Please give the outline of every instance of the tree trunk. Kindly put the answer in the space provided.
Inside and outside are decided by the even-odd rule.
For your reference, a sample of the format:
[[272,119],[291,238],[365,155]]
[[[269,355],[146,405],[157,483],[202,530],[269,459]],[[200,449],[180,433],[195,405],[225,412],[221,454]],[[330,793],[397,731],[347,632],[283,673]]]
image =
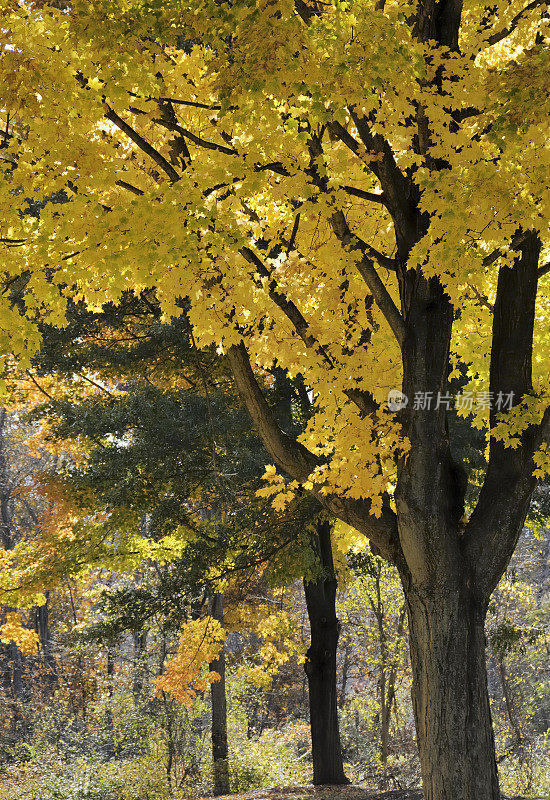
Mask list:
[[424,790],[426,800],[500,800],[499,788],[487,683],[484,622],[486,608],[472,600],[467,589],[459,590],[442,587],[428,598],[409,589],[406,594],[409,618],[413,685],[412,694]]
[[502,653],[497,653],[497,660],[502,689],[502,693],[509,723],[514,736],[513,743],[513,748],[521,749],[523,736],[522,738],[521,728],[516,714],[507,674],[506,666],[504,661],[504,657]]
[[385,768],[387,764],[389,751],[389,740],[391,711],[391,705],[386,700],[385,694],[381,699],[381,762],[383,767]]
[[[390,731],[391,715],[396,699],[396,692],[395,688],[396,684],[398,669],[397,657],[394,653],[394,660],[391,666],[387,680],[387,689],[381,715],[381,760],[384,767],[386,766],[389,753]],[[396,635],[398,640],[403,637],[406,612],[405,604],[400,611]]]
[[[211,730],[212,744],[213,774],[214,795],[217,796],[230,793],[230,784],[228,754],[227,719],[227,709],[225,675],[225,654],[223,646],[218,658],[210,663],[210,670],[220,674],[220,680],[211,684],[212,724]],[[212,617],[223,624],[223,597],[222,593],[216,593],[212,599],[211,612]]]
[[141,696],[143,691],[144,681],[146,674],[146,666],[144,663],[144,654],[146,653],[147,641],[147,631],[139,632],[133,631],[133,671],[132,692],[134,697],[134,701],[137,703]]
[[303,580],[311,631],[311,644],[306,654],[305,670],[308,679],[313,766],[313,784],[318,785],[350,783],[344,772],[339,731],[337,703],[337,650],[340,628],[335,606],[337,586],[332,557],[329,522],[320,522],[317,528],[319,553],[324,575],[315,582]]
[[45,592],[46,601],[44,605],[37,606],[35,610],[35,616],[36,628],[39,638],[42,658],[47,670],[45,678],[47,684],[52,688],[58,683],[57,665],[53,651],[49,620],[49,601],[50,591]]
[[115,670],[115,664],[114,651],[110,645],[107,649],[107,662],[106,666],[107,688],[107,695],[105,713],[105,721],[107,732],[107,744],[106,746],[108,758],[112,758],[116,756],[116,747],[115,734],[113,720],[113,681]]
[[347,643],[344,650],[344,657],[343,661],[342,670],[341,686],[339,700],[339,707],[343,708],[346,698],[346,693],[347,687],[349,666],[350,654],[350,649]]

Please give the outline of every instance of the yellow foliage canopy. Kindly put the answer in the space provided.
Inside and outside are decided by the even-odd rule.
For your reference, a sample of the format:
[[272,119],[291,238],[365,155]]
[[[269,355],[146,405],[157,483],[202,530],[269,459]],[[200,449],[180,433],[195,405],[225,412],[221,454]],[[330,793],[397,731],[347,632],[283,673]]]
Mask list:
[[14,642],[23,655],[32,655],[37,652],[39,644],[39,638],[36,632],[24,627],[20,612],[7,612],[6,617],[6,622],[0,626],[0,642],[7,643]]
[[[180,313],[177,298],[189,297],[196,340],[227,351],[244,340],[252,363],[267,368],[276,364],[305,377],[315,408],[300,442],[312,456],[300,481],[321,497],[334,493],[345,503],[367,498],[373,516],[383,516],[383,501],[412,442],[384,401],[404,380],[403,347],[408,338],[407,285],[411,274],[436,279],[452,305],[450,365],[466,367],[464,392],[486,394],[498,279],[533,235],[542,255],[536,303],[532,373],[528,395],[495,425],[495,437],[513,447],[528,424],[543,417],[550,395],[545,355],[549,350],[548,238],[547,19],[541,3],[466,3],[454,37],[439,41],[394,0],[381,7],[373,0],[332,1],[314,6],[287,0],[265,2],[77,0],[66,10],[34,8],[23,2],[2,2],[0,86],[4,171],[0,194],[5,282],[24,299],[22,315],[6,291],[0,298],[0,353],[16,353],[24,365],[39,342],[35,318],[62,325],[67,297],[83,298],[93,309],[120,298],[122,291],[153,289],[166,315]],[[549,469],[549,450],[543,443],[534,456],[537,477]],[[487,425],[489,407],[481,402],[469,410],[480,425]],[[295,487],[277,492],[272,503],[282,509]],[[32,202],[43,204],[39,216],[27,213]]]
[[217,659],[227,635],[218,620],[209,616],[199,619],[191,620],[183,625],[177,656],[167,663],[165,671],[161,676],[156,679],[156,695],[165,690],[190,709],[198,693],[206,691],[210,684],[221,679],[217,672],[208,670],[208,665]]

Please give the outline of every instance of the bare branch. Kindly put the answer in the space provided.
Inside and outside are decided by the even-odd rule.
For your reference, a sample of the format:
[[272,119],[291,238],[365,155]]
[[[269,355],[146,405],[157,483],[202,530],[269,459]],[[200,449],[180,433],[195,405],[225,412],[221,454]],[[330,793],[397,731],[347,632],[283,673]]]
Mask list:
[[27,240],[25,239],[0,238],[0,243],[5,245],[9,247],[14,247],[23,245]]
[[37,387],[39,391],[47,397],[50,401],[54,399],[44,388],[40,386],[38,382],[29,370],[26,370],[25,373],[29,378],[33,384]]
[[[185,138],[180,134],[179,136],[169,140],[169,144],[170,148],[169,152],[172,165],[183,170],[186,169],[191,160],[191,155]],[[166,123],[177,124],[178,120],[173,105],[169,101],[159,102],[161,113],[161,120]]]
[[307,24],[308,24],[312,17],[317,16],[319,13],[316,8],[309,5],[303,0],[295,0],[294,4],[296,11],[302,20]]
[[259,433],[267,449],[280,467],[298,481],[305,482],[318,464],[318,459],[304,446],[280,429],[254,375],[244,344],[237,345],[228,349],[228,357],[239,391],[245,402],[253,422]]
[[280,175],[287,177],[291,174],[282,164],[281,162],[271,162],[263,165],[261,164],[255,164],[253,169],[257,172],[260,172],[268,170]]
[[401,347],[403,346],[407,333],[406,326],[403,318],[389,293],[374,267],[372,260],[364,258],[357,262],[357,268],[359,272],[368,286],[378,305]]
[[362,142],[368,152],[378,157],[369,162],[369,168],[378,179],[382,188],[387,207],[393,219],[398,237],[405,243],[409,244],[416,241],[418,235],[417,226],[417,217],[418,213],[411,204],[410,197],[410,186],[408,180],[396,164],[390,145],[381,135],[372,133],[367,119],[356,112],[351,106],[349,110]]
[[300,213],[297,213],[294,222],[290,238],[287,245],[287,256],[294,248],[295,244],[299,226],[300,222]]
[[362,255],[355,264],[358,270],[373,296],[377,305],[383,314],[401,347],[403,346],[406,336],[406,324],[396,305],[376,270],[370,256],[374,249],[352,234],[342,211],[338,210],[332,215],[331,224],[336,236],[345,249],[349,251],[358,251]]
[[361,243],[363,250],[367,254],[382,267],[388,270],[396,272],[397,264],[395,259],[385,255],[367,243]]
[[[311,334],[308,323],[294,303],[290,301],[278,290],[276,282],[259,257],[249,248],[243,248],[240,252],[247,261],[254,266],[260,275],[268,279],[268,295],[284,313],[293,325],[294,329],[306,346],[314,350],[320,357],[327,368],[334,369],[334,363],[329,353],[317,339]],[[379,406],[369,392],[355,388],[345,390],[346,396],[355,404],[362,414],[366,416],[375,412]]]
[[168,103],[166,102],[172,103],[178,105],[182,105],[197,108],[208,110],[221,110],[221,105],[210,105],[194,101],[180,99],[169,97],[159,97],[157,102]]
[[[406,327],[405,322],[386,287],[375,270],[371,254],[376,253],[383,258],[382,254],[378,253],[358,237],[352,234],[342,210],[338,209],[334,206],[335,210],[330,219],[331,226],[336,237],[346,252],[357,252],[361,255],[356,263],[357,268],[367,285],[401,347],[403,346],[406,336]],[[314,182],[321,192],[330,193],[326,177],[320,175],[315,162],[323,153],[321,137],[313,134],[309,141],[309,146],[311,161],[308,171]]]
[[494,311],[494,306],[489,300],[486,296],[480,293],[475,286],[469,284],[468,287],[472,292],[480,305],[486,308],[492,312]]

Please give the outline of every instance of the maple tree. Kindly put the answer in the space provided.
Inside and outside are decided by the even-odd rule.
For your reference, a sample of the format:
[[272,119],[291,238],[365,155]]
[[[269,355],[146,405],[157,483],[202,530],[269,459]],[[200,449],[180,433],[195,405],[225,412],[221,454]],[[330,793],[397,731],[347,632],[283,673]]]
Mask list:
[[[483,3],[448,0],[404,4],[380,0],[244,0],[240,2],[79,2],[61,4],[61,9],[7,0],[2,5],[0,82],[4,176],[1,195],[4,289],[2,296],[0,345],[8,360],[15,353],[24,367],[38,342],[37,316],[62,325],[67,297],[75,294],[94,307],[118,299],[125,290],[151,288],[165,315],[179,314],[178,297],[190,298],[190,317],[199,346],[215,344],[227,352],[238,386],[268,450],[289,481],[274,499],[280,505],[302,486],[316,495],[327,509],[368,536],[376,550],[399,568],[408,608],[417,732],[426,800],[499,797],[486,679],[483,624],[490,596],[513,552],[535,483],[548,467],[547,288],[548,192],[546,161],[546,5],[542,2]],[[451,381],[462,363],[467,366],[467,390],[477,394],[477,406],[460,405],[485,431],[490,455],[476,506],[464,515],[465,477],[455,458],[447,427]],[[314,401],[314,411],[299,441],[278,425],[250,364],[270,368],[275,361],[293,375],[302,375]],[[401,388],[409,403],[394,413],[385,404],[389,390]],[[45,199],[39,218],[29,213],[29,198]],[[51,204],[62,191],[68,201]]]

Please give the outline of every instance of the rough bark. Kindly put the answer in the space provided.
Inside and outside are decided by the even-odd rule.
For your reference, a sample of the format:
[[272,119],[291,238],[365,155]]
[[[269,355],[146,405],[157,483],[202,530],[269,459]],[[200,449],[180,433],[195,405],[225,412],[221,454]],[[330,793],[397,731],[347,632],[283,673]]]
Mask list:
[[350,783],[344,773],[338,722],[337,661],[337,648],[340,630],[340,625],[336,615],[336,598],[337,586],[332,557],[330,523],[323,521],[317,524],[317,543],[323,575],[315,581],[304,580],[304,587],[311,632],[311,644],[306,654],[305,671],[308,679],[313,768],[313,784],[318,785]]
[[[218,658],[210,663],[210,670],[220,674],[220,680],[211,684],[212,724],[211,728],[213,773],[213,789],[216,796],[230,793],[230,783],[228,753],[226,688],[225,681],[225,654],[223,646]],[[222,593],[215,593],[211,603],[211,616],[223,625],[223,597]]]
[[414,682],[412,694],[424,790],[426,800],[500,800],[486,673],[484,621],[485,609],[471,600],[467,589],[451,588],[424,597],[414,591],[409,591],[406,596],[409,617],[412,665]]

